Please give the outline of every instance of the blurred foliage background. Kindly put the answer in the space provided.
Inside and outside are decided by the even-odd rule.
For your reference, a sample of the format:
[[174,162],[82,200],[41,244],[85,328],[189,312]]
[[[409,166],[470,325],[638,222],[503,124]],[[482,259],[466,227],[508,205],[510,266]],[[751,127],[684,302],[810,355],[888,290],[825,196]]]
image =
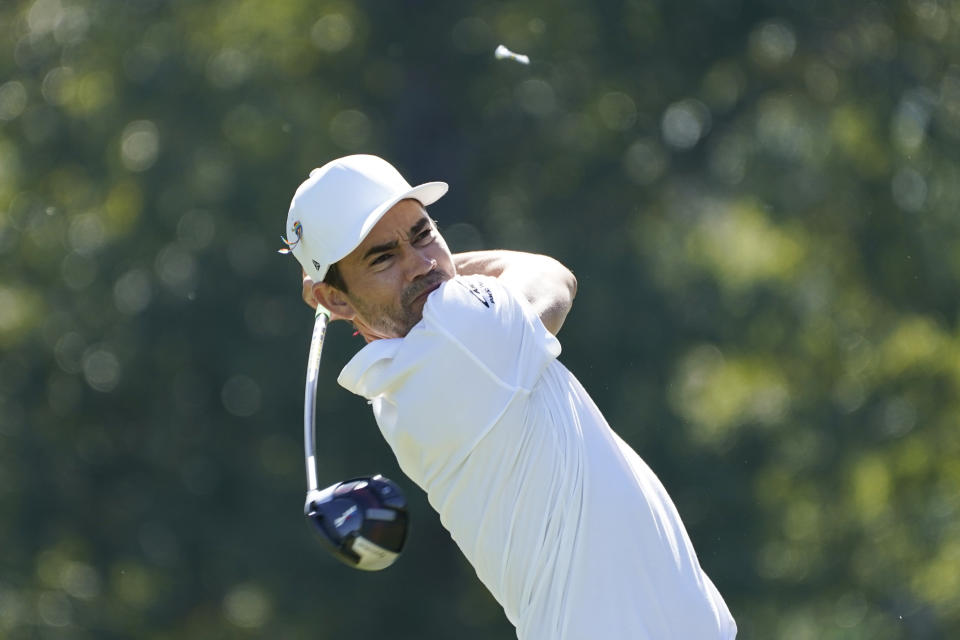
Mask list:
[[[301,513],[304,491],[300,414],[311,315],[299,300],[299,272],[293,260],[276,254],[290,196],[311,168],[348,152],[373,152],[391,159],[412,182],[445,179],[453,188],[431,211],[455,250],[499,247],[549,253],[572,267],[580,280],[579,298],[561,336],[565,363],[580,377],[612,424],[654,468],[675,498],[705,567],[727,599],[745,638],[931,639],[960,637],[960,54],[960,1],[584,0],[377,2],[370,0],[4,0],[0,5],[0,638],[511,638],[513,631],[437,521],[420,491],[401,475],[364,402],[335,385],[336,373],[362,344],[344,327],[332,327],[320,380],[321,483],[379,471],[400,481],[411,495],[414,529],[403,559],[380,575],[361,574],[335,563],[311,537]],[[493,59],[499,43],[531,56],[530,66]]]

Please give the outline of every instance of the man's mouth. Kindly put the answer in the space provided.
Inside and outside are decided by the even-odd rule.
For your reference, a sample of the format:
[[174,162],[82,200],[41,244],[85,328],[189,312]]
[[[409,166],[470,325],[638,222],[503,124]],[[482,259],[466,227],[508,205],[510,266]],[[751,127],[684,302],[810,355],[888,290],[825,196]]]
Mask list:
[[427,296],[438,288],[444,282],[444,278],[440,273],[436,277],[432,277],[430,281],[420,285],[412,292],[412,298],[408,296],[409,302],[406,306],[410,307],[419,302],[424,302]]
[[441,283],[437,283],[429,286],[425,291],[414,298],[413,302],[415,303],[425,301],[426,297],[431,293],[440,287]]

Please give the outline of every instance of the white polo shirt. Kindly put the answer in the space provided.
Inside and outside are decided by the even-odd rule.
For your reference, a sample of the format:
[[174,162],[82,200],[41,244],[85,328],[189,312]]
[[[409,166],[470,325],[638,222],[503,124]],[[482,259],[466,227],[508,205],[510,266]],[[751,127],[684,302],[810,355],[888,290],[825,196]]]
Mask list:
[[376,420],[404,472],[423,488],[444,525],[515,627],[520,640],[728,640],[736,636],[736,626],[723,600],[701,567],[676,509],[659,480],[635,452],[614,433],[577,379],[557,360],[561,347],[522,297],[513,293],[494,277],[458,276],[429,295],[421,320],[405,338],[373,341],[361,350],[340,373],[339,384],[371,401]]

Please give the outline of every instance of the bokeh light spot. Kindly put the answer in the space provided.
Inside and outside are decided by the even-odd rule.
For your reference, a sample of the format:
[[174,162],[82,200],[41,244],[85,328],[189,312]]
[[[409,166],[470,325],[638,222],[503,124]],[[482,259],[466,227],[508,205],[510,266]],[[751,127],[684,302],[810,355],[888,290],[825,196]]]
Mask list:
[[624,155],[623,160],[623,165],[626,175],[637,184],[644,186],[652,184],[663,175],[668,165],[668,156],[656,141],[648,139],[639,139],[629,146]]
[[143,206],[143,194],[138,184],[133,179],[120,181],[111,187],[104,203],[104,222],[110,235],[125,234],[140,216]]
[[712,66],[704,77],[702,84],[705,98],[710,105],[718,109],[725,110],[731,108],[737,103],[746,87],[746,79],[744,73],[736,63],[729,61],[721,61]]
[[535,116],[546,116],[552,113],[556,107],[556,97],[552,86],[544,80],[539,78],[531,78],[520,83],[516,90],[516,97],[521,108],[528,113]]
[[192,290],[195,284],[197,269],[194,257],[177,243],[172,243],[163,248],[157,255],[155,262],[155,270],[161,281],[172,289],[180,293],[187,293]]
[[160,139],[159,132],[155,124],[147,119],[132,122],[126,126],[121,136],[121,161],[128,170],[135,172],[145,171],[155,164],[160,150]]
[[[54,355],[58,365],[65,373],[72,374],[79,373],[82,369],[82,362],[83,354],[87,346],[86,342],[80,334],[76,332],[68,332],[61,336],[57,341],[54,350]],[[0,308],[4,308],[1,304]]]
[[743,180],[746,174],[748,158],[749,158],[751,141],[743,135],[729,134],[720,138],[711,148],[708,159],[708,166],[711,174],[723,182],[729,184],[738,184]]
[[869,605],[861,592],[849,592],[840,596],[835,603],[834,614],[834,619],[838,627],[845,629],[851,629],[860,625],[863,621],[869,609]]
[[829,65],[819,62],[813,62],[806,67],[804,77],[806,85],[810,93],[816,98],[824,102],[830,102],[835,98],[839,90],[840,84],[839,79],[836,73]]
[[36,0],[31,6],[26,15],[27,21],[27,25],[32,32],[36,35],[44,34],[54,30],[60,20],[63,13],[63,7],[60,0]]
[[756,139],[761,146],[784,158],[800,160],[811,159],[814,133],[805,124],[794,100],[787,96],[774,94],[767,96],[760,101],[757,108]]
[[101,583],[99,575],[93,567],[85,563],[70,560],[63,568],[60,578],[60,582],[65,592],[71,596],[83,600],[90,600],[98,596],[101,590]]
[[898,206],[905,211],[915,213],[923,210],[927,195],[927,184],[925,178],[917,171],[908,167],[899,170],[892,178],[891,187],[893,197]]
[[112,571],[112,584],[115,595],[120,601],[137,608],[143,608],[149,606],[156,596],[156,586],[153,574],[142,565],[126,562],[114,567]]
[[318,19],[311,29],[311,40],[316,47],[322,51],[329,53],[337,53],[348,47],[354,38],[354,28],[349,18],[341,13],[329,13]]
[[791,27],[783,21],[773,21],[762,24],[750,34],[749,47],[751,58],[759,65],[763,67],[775,67],[783,64],[792,58],[796,49],[796,37]]
[[209,60],[207,66],[207,77],[213,86],[222,89],[230,89],[240,85],[249,77],[251,70],[251,62],[247,54],[236,49],[230,48],[225,48],[214,54]]
[[705,104],[695,100],[688,99],[671,104],[664,112],[661,123],[662,134],[666,143],[679,150],[686,150],[695,146],[708,131],[711,123],[710,113]]
[[57,106],[66,104],[73,100],[76,87],[75,75],[72,69],[68,67],[56,67],[48,72],[45,76],[41,86],[43,96],[48,104]]
[[258,383],[246,375],[239,374],[232,377],[224,384],[221,394],[221,399],[225,408],[230,414],[240,417],[248,417],[257,413],[261,405],[261,390]]
[[37,613],[42,623],[48,626],[61,628],[71,625],[73,613],[71,604],[66,595],[58,591],[45,591],[40,593],[37,599]]
[[90,20],[87,10],[81,6],[70,6],[63,9],[54,27],[54,36],[58,44],[65,46],[77,45],[85,40],[89,28]]
[[105,240],[105,235],[102,221],[98,215],[91,213],[86,213],[75,216],[69,225],[67,238],[70,248],[82,255],[89,255],[101,248]]
[[8,81],[0,86],[0,120],[8,121],[12,120],[21,114],[24,110],[27,104],[27,93],[22,83],[18,81]]
[[135,315],[146,309],[152,298],[152,289],[149,275],[144,269],[132,269],[121,276],[116,282],[113,289],[114,303],[118,311],[126,315]]
[[90,387],[101,392],[111,392],[116,388],[120,381],[122,373],[120,362],[116,356],[108,349],[101,347],[92,350],[83,356],[83,371],[84,377]]
[[268,620],[272,612],[272,605],[268,593],[258,585],[253,583],[245,583],[236,586],[229,591],[223,600],[223,608],[224,614],[228,621],[238,627],[250,629],[262,627]]
[[891,128],[894,143],[901,152],[908,157],[919,151],[925,139],[933,108],[936,102],[936,97],[929,90],[921,89],[909,91],[903,95],[894,114]]
[[73,111],[82,115],[92,114],[114,100],[116,88],[112,74],[102,70],[97,72],[86,74],[76,80],[71,102],[66,106]]
[[71,289],[75,291],[80,291],[92,285],[96,280],[98,269],[98,264],[92,257],[81,254],[71,252],[66,255],[61,262],[61,277],[64,283]]
[[16,286],[6,286],[0,281],[0,347],[15,343],[36,326],[44,310],[41,300],[35,293],[29,289]]

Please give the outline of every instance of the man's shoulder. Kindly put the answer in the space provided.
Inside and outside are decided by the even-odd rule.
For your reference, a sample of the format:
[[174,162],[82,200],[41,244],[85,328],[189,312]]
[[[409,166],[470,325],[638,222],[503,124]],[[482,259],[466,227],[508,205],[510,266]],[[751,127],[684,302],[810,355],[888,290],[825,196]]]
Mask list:
[[495,318],[507,320],[522,312],[517,305],[516,297],[497,278],[480,275],[459,276],[458,275],[442,284],[438,289],[429,296],[424,308],[424,318],[431,322],[438,322],[445,324],[451,321],[455,322],[484,321]]
[[468,303],[477,303],[488,309],[497,304],[501,296],[494,294],[494,290],[502,288],[496,278],[478,275],[456,276],[444,284],[451,289],[449,295],[459,298]]

